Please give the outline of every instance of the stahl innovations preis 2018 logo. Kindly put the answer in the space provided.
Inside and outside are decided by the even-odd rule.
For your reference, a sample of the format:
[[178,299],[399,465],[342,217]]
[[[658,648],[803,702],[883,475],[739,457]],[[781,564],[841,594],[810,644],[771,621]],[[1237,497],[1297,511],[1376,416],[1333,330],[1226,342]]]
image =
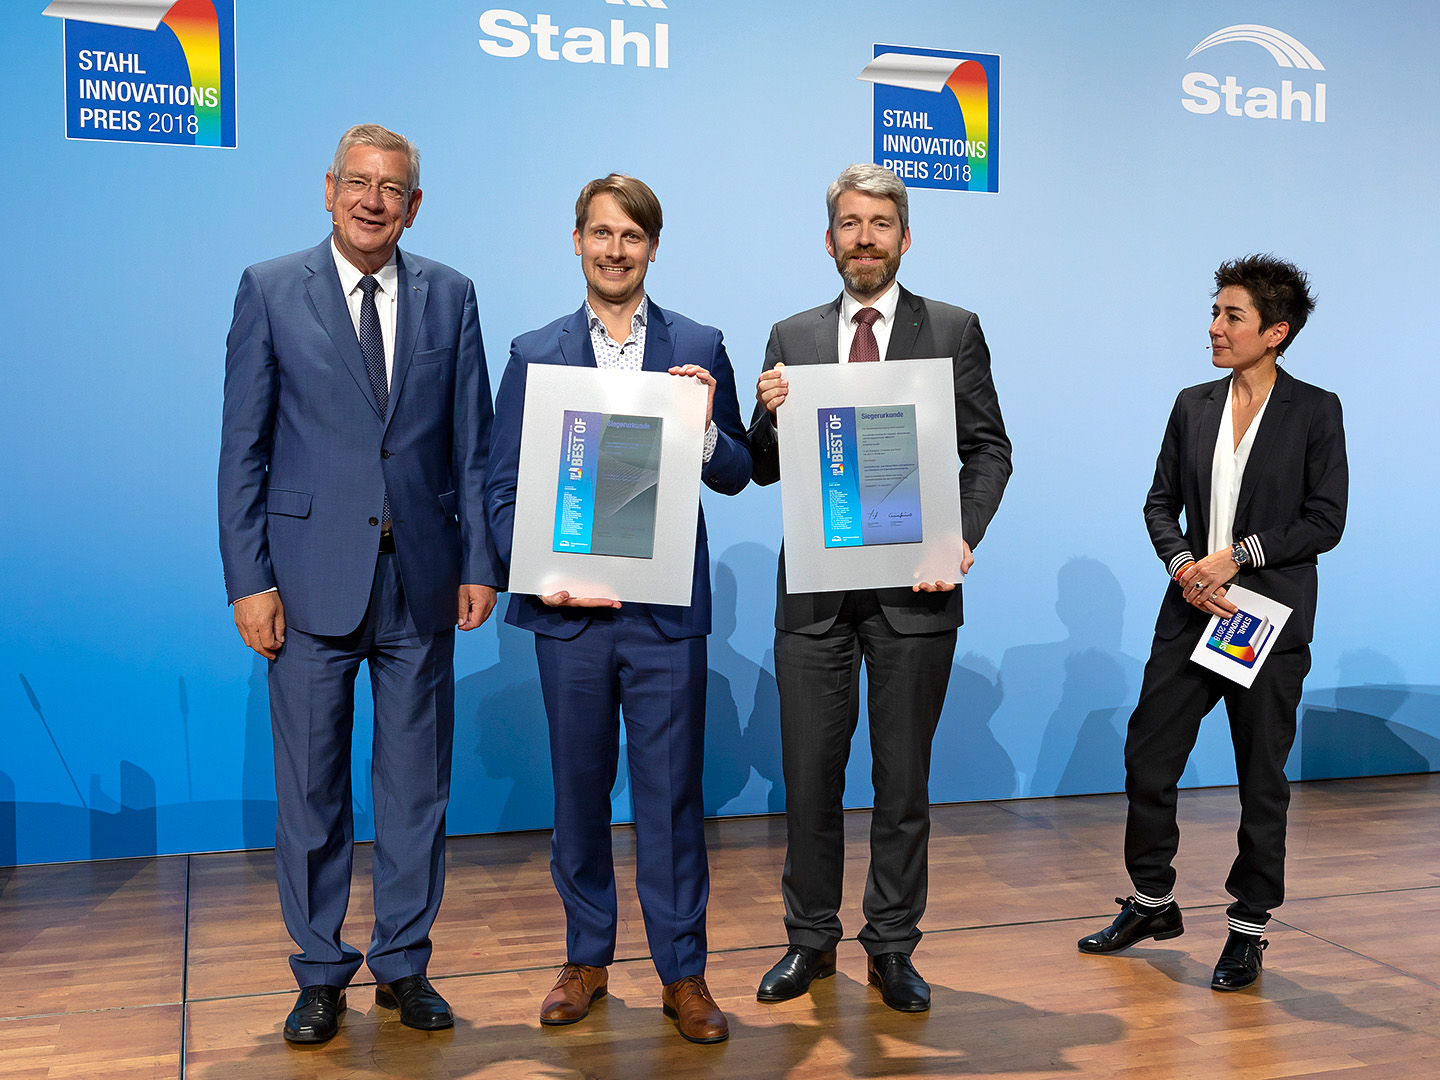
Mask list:
[[[478,21],[482,35],[478,45],[489,55],[501,58],[519,58],[531,53],[540,60],[593,64],[663,68],[669,68],[669,23],[656,21],[651,28],[627,29],[624,18],[610,18],[608,29],[557,24],[549,13],[539,13],[532,17],[511,9],[495,8],[482,13]],[[668,10],[665,0],[603,0],[610,8],[616,8]]]
[[[1235,74],[1220,77],[1204,71],[1191,71],[1183,76],[1181,105],[1186,111],[1202,115],[1215,114],[1223,110],[1226,115],[1254,119],[1275,119],[1322,123],[1326,122],[1327,86],[1323,81],[1304,79],[1297,90],[1293,78],[1282,79],[1278,88],[1262,85],[1245,86]],[[1324,65],[1305,45],[1289,34],[1271,27],[1255,24],[1237,24],[1217,30],[1194,47],[1186,59],[1217,46],[1241,43],[1259,46],[1270,54],[1278,68],[1304,72],[1324,72]]]
[[897,173],[908,186],[997,193],[998,189],[999,101],[999,55],[876,44],[873,59],[857,77],[873,84],[874,161]]
[[235,80],[235,0],[53,0],[42,14],[63,19],[67,139],[223,147],[236,147]]

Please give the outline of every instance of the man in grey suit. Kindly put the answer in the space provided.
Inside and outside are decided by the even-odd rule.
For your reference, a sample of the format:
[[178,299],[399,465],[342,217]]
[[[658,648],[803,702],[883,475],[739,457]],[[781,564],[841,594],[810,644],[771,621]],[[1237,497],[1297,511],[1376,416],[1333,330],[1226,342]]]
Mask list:
[[[835,971],[844,857],[842,805],[846,764],[859,710],[859,675],[862,658],[866,668],[874,787],[870,868],[862,906],[867,922],[857,936],[868,955],[867,976],[890,1008],[914,1013],[930,1008],[930,990],[911,962],[926,901],[929,822],[928,782],[931,744],[945,696],[963,609],[956,581],[922,582],[912,588],[788,594],[782,547],[777,584],[775,664],[779,689],[788,846],[782,884],[789,949],[758,985],[757,1000],[774,1003],[795,997]],[[750,433],[755,483],[768,485],[780,479],[777,430],[788,389],[785,364],[851,363],[952,356],[964,549],[961,572],[967,572],[1011,474],[1011,453],[991,375],[989,350],[974,312],[916,296],[896,284],[896,272],[911,241],[906,188],[890,169],[859,163],[845,169],[827,191],[826,251],[834,258],[846,288],[836,300],[777,323],[769,339]]]

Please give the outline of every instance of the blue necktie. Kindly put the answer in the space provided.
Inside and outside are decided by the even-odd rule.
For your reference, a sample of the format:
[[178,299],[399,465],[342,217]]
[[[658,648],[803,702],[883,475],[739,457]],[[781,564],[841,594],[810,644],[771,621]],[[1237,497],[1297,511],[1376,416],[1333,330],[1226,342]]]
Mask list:
[[[386,374],[384,348],[375,297],[378,281],[374,276],[366,275],[360,280],[360,286],[364,294],[361,306],[358,335],[361,350],[370,384],[383,422],[388,407],[388,384]],[[384,497],[381,521],[388,527],[390,520],[390,511],[387,491]]]

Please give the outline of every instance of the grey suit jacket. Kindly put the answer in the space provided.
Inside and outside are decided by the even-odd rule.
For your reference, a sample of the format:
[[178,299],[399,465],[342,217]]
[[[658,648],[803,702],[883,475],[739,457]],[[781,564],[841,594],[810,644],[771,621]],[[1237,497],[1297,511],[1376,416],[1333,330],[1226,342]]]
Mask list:
[[[977,316],[966,309],[919,297],[901,287],[886,360],[953,356],[955,404],[963,534],[972,549],[977,547],[997,509],[1012,470],[1011,452],[991,374],[990,354]],[[773,326],[763,366],[838,363],[840,296],[830,303],[795,315]],[[907,589],[878,590],[880,606],[895,632],[905,634],[930,633],[956,628],[964,622],[960,587],[948,593],[916,593]],[[842,591],[790,595],[786,590],[784,547],[778,563],[776,628],[795,633],[823,634],[832,626],[846,594]],[[768,486],[779,479],[778,440],[773,416],[757,403],[749,431],[755,483]]]

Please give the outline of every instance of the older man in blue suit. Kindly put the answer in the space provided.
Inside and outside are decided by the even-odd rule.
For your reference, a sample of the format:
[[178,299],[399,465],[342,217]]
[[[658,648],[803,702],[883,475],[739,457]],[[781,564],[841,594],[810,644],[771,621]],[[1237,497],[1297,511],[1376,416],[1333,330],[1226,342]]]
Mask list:
[[368,662],[374,706],[374,930],[364,960],[377,981],[376,1001],[413,1028],[452,1027],[451,1009],[426,979],[431,928],[441,902],[454,718],[453,631],[477,628],[491,614],[501,573],[482,509],[492,409],[473,284],[454,269],[398,250],[398,240],[419,210],[418,153],[405,138],[376,124],[354,126],[342,137],[324,187],[333,233],[317,247],[247,268],[239,286],[227,349],[218,491],[221,553],[236,625],[246,644],[268,660],[277,785],[277,873],[283,916],[298,949],[290,962],[301,992],[283,1030],[291,1043],[323,1043],[336,1033],[347,986],[362,964],[362,953],[339,937],[349,898],[353,841],[350,760],[355,678],[361,662]]
[[[624,715],[636,827],[637,887],[653,961],[663,984],[662,1005],[686,1039],[714,1043],[728,1037],[728,1024],[705,984],[708,866],[703,829],[702,775],[710,600],[709,561],[703,513],[698,520],[691,604],[681,607],[627,603],[569,595],[511,596],[506,621],[534,632],[554,769],[555,813],[551,869],[567,918],[567,961],[541,1009],[541,1023],[556,1025],[578,1022],[604,992],[616,945],[617,905],[610,837],[610,791],[617,775],[619,714]],[[586,301],[578,311],[515,340],[497,400],[492,472],[487,497],[491,525],[504,560],[509,561],[527,372],[533,363],[664,372],[700,380],[709,390],[701,478],[714,491],[734,495],[748,483],[751,465],[731,367],[719,332],[651,303],[644,289],[646,270],[656,256],[662,220],[660,203],[648,186],[633,177],[613,174],[585,185],[577,202],[574,246],[586,279]]]

